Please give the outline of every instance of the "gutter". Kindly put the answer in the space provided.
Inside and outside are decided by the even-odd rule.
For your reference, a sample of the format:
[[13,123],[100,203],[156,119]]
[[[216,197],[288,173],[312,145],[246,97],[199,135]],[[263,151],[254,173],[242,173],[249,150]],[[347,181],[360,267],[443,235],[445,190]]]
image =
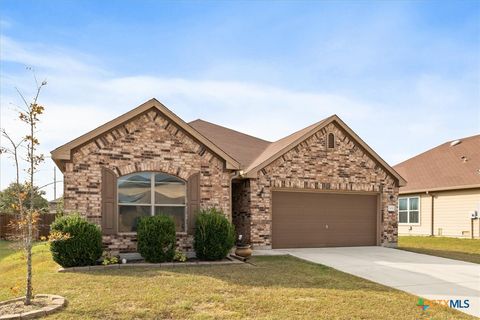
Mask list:
[[471,185],[466,185],[447,187],[442,187],[426,189],[422,189],[404,190],[399,190],[399,194],[401,195],[405,195],[417,193],[426,193],[434,191],[451,191],[458,190],[475,189],[480,188],[480,184],[473,184]]

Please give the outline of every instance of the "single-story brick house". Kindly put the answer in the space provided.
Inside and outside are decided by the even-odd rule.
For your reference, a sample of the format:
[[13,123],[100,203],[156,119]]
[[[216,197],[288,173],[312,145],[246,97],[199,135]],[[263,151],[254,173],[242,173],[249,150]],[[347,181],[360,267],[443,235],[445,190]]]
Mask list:
[[399,235],[438,236],[474,238],[480,238],[480,219],[471,219],[471,213],[480,212],[480,135],[476,135],[446,142],[405,161],[393,167],[408,180],[408,185],[400,187],[399,214]]
[[273,248],[376,245],[395,246],[397,242],[397,200],[399,187],[405,185],[405,180],[383,160],[336,115],[327,118],[275,142],[270,142],[201,120],[186,123],[158,101],[153,99],[84,135],[52,151],[52,157],[64,175],[64,202],[66,210],[79,212],[102,227],[105,246],[111,250],[125,252],[136,251],[136,222],[138,217],[163,213],[173,215],[177,229],[178,246],[186,251],[191,251],[195,215],[199,208],[218,207],[235,224],[238,234],[242,234],[255,248]]

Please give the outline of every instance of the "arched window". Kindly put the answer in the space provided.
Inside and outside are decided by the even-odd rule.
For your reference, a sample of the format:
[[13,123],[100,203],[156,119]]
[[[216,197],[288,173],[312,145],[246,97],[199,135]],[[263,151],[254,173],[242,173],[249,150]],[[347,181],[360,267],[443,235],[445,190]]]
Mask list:
[[184,232],[186,220],[186,185],[184,181],[176,177],[164,173],[146,172],[140,172],[127,175],[119,178],[117,183],[118,205],[118,232],[136,232],[136,228],[138,223],[138,219],[144,216],[163,214],[172,216],[175,222],[177,232]]
[[328,148],[335,148],[335,135],[333,133],[329,133],[328,136]]

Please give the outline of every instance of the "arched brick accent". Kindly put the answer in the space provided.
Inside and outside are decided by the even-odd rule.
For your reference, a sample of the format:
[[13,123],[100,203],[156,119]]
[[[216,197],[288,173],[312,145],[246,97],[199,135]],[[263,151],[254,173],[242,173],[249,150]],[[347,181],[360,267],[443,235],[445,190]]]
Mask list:
[[186,181],[187,181],[190,176],[199,170],[187,170],[182,166],[176,166],[172,163],[161,161],[151,161],[147,162],[134,163],[116,167],[114,171],[116,171],[120,177],[122,176],[137,172],[143,172],[147,171],[152,172],[162,172],[174,176],[176,176]]

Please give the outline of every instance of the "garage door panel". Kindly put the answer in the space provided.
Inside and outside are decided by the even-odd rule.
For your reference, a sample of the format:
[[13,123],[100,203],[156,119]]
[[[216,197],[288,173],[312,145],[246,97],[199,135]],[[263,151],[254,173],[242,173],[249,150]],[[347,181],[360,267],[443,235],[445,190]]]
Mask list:
[[273,198],[272,247],[277,248],[340,246],[376,245],[377,221],[377,195],[319,193],[296,192],[273,192]]

